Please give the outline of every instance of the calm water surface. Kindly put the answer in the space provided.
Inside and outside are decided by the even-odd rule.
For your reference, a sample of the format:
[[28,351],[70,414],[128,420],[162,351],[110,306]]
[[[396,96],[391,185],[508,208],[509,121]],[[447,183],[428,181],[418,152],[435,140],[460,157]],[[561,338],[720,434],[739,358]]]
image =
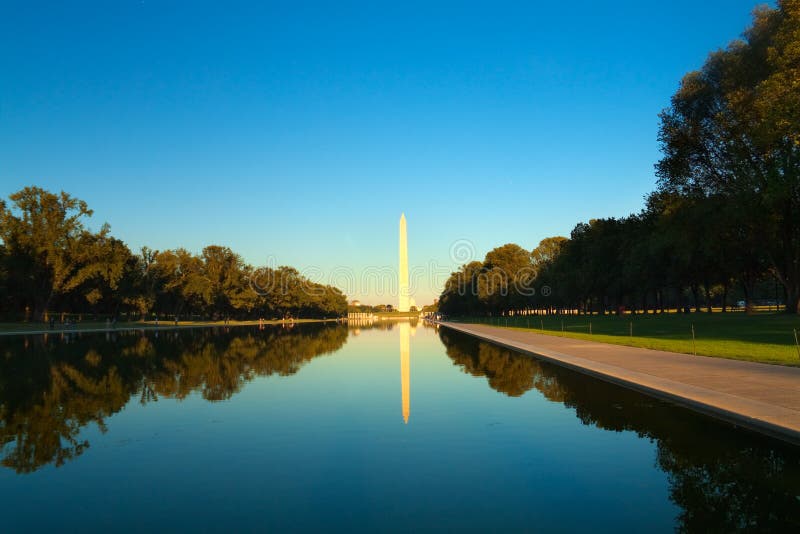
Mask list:
[[712,531],[800,529],[800,450],[644,396],[453,332],[409,323],[384,323],[358,329],[323,325],[114,334],[0,338],[0,496],[3,531],[102,531],[112,526],[120,530],[433,530],[437,529],[563,531],[589,530]]

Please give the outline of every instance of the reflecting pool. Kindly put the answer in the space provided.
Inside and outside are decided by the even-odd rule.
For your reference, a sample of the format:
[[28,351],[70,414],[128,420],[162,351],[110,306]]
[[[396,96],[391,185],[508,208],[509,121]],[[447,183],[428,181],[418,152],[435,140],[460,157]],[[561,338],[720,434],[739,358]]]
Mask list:
[[384,321],[359,327],[328,324],[92,334],[0,338],[0,482],[4,531],[203,530],[496,530],[575,531],[580,530],[715,531],[800,529],[800,449],[455,332],[418,323]]

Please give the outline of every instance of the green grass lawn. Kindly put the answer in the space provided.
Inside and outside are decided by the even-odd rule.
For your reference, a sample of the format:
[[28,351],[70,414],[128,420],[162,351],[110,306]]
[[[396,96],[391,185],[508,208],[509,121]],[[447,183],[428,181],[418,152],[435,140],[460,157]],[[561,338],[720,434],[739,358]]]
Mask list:
[[[472,322],[533,331],[537,333],[615,344],[685,353],[795,366],[800,366],[800,354],[795,342],[794,329],[800,334],[800,317],[774,313],[760,313],[752,315],[737,313],[722,313],[662,314],[610,316],[526,316],[463,319],[458,322]],[[695,342],[692,341],[692,325],[695,331]]]

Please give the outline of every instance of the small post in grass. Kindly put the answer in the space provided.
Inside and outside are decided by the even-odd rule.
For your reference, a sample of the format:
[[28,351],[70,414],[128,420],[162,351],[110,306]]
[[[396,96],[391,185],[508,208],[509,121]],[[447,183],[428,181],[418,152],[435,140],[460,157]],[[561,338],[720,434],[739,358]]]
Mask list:
[[544,320],[540,319],[540,329],[543,333],[544,330],[543,325],[543,321]]
[[592,324],[590,320],[589,323],[589,334],[592,335]]
[[561,329],[562,333],[566,331],[565,330],[564,322],[562,319],[561,324]]
[[526,317],[526,326],[529,330],[530,328],[530,318],[528,317]]
[[695,332],[694,324],[692,323],[691,328],[693,347],[693,352],[695,356],[697,355],[696,351],[696,347]]
[[632,337],[633,333],[632,321],[630,322],[629,323],[629,337]]
[[793,331],[796,344],[797,351],[798,353],[798,357],[800,357],[800,341],[798,341],[798,334],[797,329],[794,329]]

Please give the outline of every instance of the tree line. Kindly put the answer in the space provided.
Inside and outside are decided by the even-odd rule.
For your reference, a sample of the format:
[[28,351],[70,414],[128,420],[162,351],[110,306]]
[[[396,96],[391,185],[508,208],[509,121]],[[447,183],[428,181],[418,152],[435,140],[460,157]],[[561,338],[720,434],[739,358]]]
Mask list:
[[490,251],[483,262],[472,262],[451,275],[440,298],[440,311],[447,314],[506,313],[534,308],[547,312],[585,312],[679,308],[710,308],[715,304],[726,308],[734,294],[750,308],[758,296],[785,303],[786,313],[797,313],[800,302],[800,78],[800,0],[780,0],[775,8],[761,7],[754,11],[753,22],[740,39],[709,55],[701,69],[685,75],[668,108],[660,114],[659,140],[663,156],[656,166],[657,186],[640,213],[626,217],[598,219],[576,225],[569,237],[547,237],[531,252],[511,243]]
[[144,247],[137,253],[132,252],[125,243],[112,236],[107,223],[94,232],[84,224],[93,213],[85,202],[63,192],[56,194],[32,185],[10,195],[8,203],[0,199],[0,314],[6,320],[46,320],[55,314],[76,313],[116,317],[122,314],[142,318],[158,316],[178,319],[187,317],[218,318],[301,317],[314,318],[343,316],[347,311],[347,299],[337,288],[312,282],[291,267],[259,268],[246,264],[240,256],[225,246],[209,245],[197,255],[183,248],[159,251]]

